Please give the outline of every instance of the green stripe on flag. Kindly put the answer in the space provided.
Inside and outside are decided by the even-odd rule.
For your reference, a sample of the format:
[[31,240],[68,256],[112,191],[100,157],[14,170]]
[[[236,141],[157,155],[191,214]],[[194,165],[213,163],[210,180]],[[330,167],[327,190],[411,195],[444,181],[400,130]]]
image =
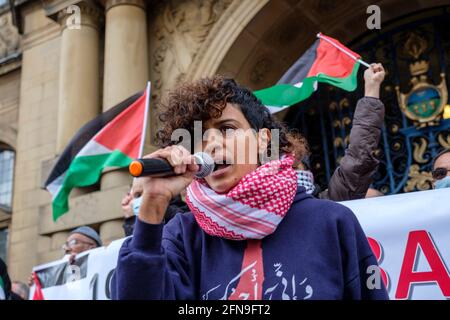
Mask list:
[[318,82],[327,83],[334,86],[338,87],[342,89],[350,92],[355,90],[357,87],[357,74],[359,69],[360,63],[355,63],[355,64],[350,75],[344,78],[338,78],[329,76],[325,74],[320,74],[316,76]]
[[310,77],[304,79],[301,87],[297,87],[293,85],[287,84],[281,84],[273,86],[269,88],[253,92],[257,98],[261,100],[264,105],[269,106],[278,106],[280,107],[285,106],[289,106],[295,104],[308,98],[314,91],[314,82],[316,81],[315,77]]
[[357,75],[360,63],[355,63],[355,64],[350,75],[344,78],[338,78],[329,76],[325,74],[320,74],[316,76],[305,78],[300,88],[290,84],[280,84],[264,89],[253,92],[255,95],[264,105],[274,107],[280,107],[290,106],[306,99],[315,91],[314,85],[315,81],[329,84],[340,88],[347,91],[354,91],[357,86]]
[[97,155],[81,156],[74,158],[67,171],[61,188],[53,200],[52,206],[53,210],[53,219],[55,222],[58,218],[69,210],[68,201],[71,190],[76,187],[85,187],[95,184],[98,180],[103,170],[108,167],[126,167],[134,160],[118,150],[114,150],[112,153],[98,154]]
[[6,295],[4,291],[4,283],[2,278],[0,275],[0,300],[4,300],[6,297]]

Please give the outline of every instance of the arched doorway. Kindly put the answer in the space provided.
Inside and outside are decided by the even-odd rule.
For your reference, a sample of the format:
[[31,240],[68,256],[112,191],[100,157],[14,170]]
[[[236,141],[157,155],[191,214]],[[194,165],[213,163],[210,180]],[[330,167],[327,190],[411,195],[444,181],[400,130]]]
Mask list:
[[[430,172],[433,158],[441,149],[450,147],[450,119],[442,116],[448,100],[448,76],[450,57],[450,34],[445,26],[450,16],[450,7],[442,7],[409,15],[388,23],[378,35],[364,35],[350,43],[351,47],[363,56],[366,61],[378,61],[383,63],[389,72],[383,85],[381,96],[386,108],[385,122],[379,147],[376,152],[381,161],[373,187],[388,194],[430,189],[432,180]],[[307,137],[312,149],[312,167],[319,184],[326,186],[330,176],[341,159],[348,144],[354,109],[357,101],[363,94],[362,72],[360,72],[358,89],[350,94],[328,86],[322,86],[314,97],[291,109],[285,118],[291,127],[297,128]],[[405,100],[401,101],[399,92],[405,93]]]
[[[217,68],[198,71],[194,77],[216,73],[229,75],[255,90],[274,84],[289,67],[314,41],[315,34],[319,31],[338,39],[360,54],[369,62],[378,61],[384,63],[390,72],[382,90],[382,97],[387,107],[386,124],[378,152],[382,162],[373,186],[388,194],[431,188],[429,171],[432,157],[441,148],[449,143],[447,122],[439,121],[433,126],[418,129],[400,108],[395,87],[399,84],[400,91],[407,94],[411,89],[411,78],[410,65],[414,62],[427,61],[428,69],[425,73],[431,86],[440,84],[440,72],[447,73],[447,33],[444,22],[447,18],[449,1],[439,1],[429,4],[402,5],[402,1],[379,1],[382,12],[382,31],[368,31],[365,25],[367,17],[365,9],[367,5],[359,2],[313,1],[270,1],[255,13],[232,43]],[[281,116],[292,127],[299,129],[308,139],[313,151],[312,167],[319,184],[324,188],[343,154],[348,141],[353,109],[358,98],[362,95],[362,82],[360,78],[358,90],[351,94],[322,86],[314,96],[298,106],[293,107]],[[412,37],[409,45],[414,47],[419,38],[425,36],[429,46],[415,58],[400,54],[407,40]],[[219,29],[211,32],[210,37],[221,33]],[[208,54],[197,58],[207,60]],[[417,31],[414,37],[410,31]],[[442,102],[447,97],[441,96]]]

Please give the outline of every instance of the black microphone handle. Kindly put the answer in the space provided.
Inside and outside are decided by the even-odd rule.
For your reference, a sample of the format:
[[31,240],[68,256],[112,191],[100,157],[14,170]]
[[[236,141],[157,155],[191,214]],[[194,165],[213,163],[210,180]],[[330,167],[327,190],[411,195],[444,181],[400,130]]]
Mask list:
[[140,176],[145,176],[160,177],[171,176],[175,175],[173,168],[168,161],[163,159],[157,158],[152,158],[148,159],[135,159],[141,163],[143,168],[141,173]]

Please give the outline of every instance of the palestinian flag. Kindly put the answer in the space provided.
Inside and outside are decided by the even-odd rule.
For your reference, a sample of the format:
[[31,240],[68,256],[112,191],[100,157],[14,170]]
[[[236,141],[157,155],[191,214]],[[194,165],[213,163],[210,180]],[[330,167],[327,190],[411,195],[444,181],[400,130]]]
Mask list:
[[33,272],[34,278],[33,276],[35,287],[33,295],[32,300],[44,300],[44,297],[41,284],[36,272]]
[[9,276],[8,276],[6,264],[3,261],[1,257],[0,259],[0,300],[4,300],[8,298],[10,293],[11,288],[11,284]]
[[[90,289],[98,274],[88,278],[87,274],[88,266],[88,261],[90,253],[80,255],[70,264],[65,257],[63,259],[52,262],[33,268],[33,274],[34,286],[31,291],[32,300],[53,300],[68,299],[68,297],[64,295],[70,287],[69,286],[76,281],[78,289],[82,292],[91,292]],[[77,290],[74,290],[72,298],[76,298]],[[78,272],[74,272],[74,266],[77,267]],[[91,293],[96,294],[95,288]]]
[[76,187],[85,187],[95,184],[99,179],[103,170],[109,167],[127,167],[133,159],[139,157],[142,153],[148,109],[150,85],[149,83],[146,91],[136,94],[103,113],[83,126],[71,140],[52,170],[45,184],[46,189],[52,194],[53,217],[54,221],[69,210],[68,200],[71,190]]
[[3,280],[1,276],[0,279],[0,300],[5,300],[6,298],[5,290]]
[[317,89],[317,82],[327,83],[350,92],[357,88],[357,73],[360,65],[359,60],[361,56],[347,48],[335,39],[319,34],[317,40],[283,76],[275,86],[253,92],[272,113],[276,113],[290,106],[306,99]]

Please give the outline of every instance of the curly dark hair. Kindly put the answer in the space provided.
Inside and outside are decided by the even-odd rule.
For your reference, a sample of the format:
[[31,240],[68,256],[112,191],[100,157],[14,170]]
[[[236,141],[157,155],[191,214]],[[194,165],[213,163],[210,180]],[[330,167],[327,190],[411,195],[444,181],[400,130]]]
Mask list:
[[266,128],[270,130],[275,129],[279,129],[279,146],[282,152],[294,154],[296,161],[295,167],[309,153],[306,139],[296,132],[287,129],[287,127],[272,116],[269,111],[253,93],[248,89],[237,84],[235,80],[218,75],[209,78],[205,78],[189,83],[184,83],[169,93],[167,97],[159,105],[159,109],[162,111],[159,117],[161,124],[160,130],[156,133],[156,140],[160,147],[163,147],[177,143],[177,141],[171,141],[172,132],[180,127],[188,130],[193,136],[194,121],[206,121],[212,118],[219,118],[227,103],[230,103],[238,106],[252,128],[257,132],[261,129]]

